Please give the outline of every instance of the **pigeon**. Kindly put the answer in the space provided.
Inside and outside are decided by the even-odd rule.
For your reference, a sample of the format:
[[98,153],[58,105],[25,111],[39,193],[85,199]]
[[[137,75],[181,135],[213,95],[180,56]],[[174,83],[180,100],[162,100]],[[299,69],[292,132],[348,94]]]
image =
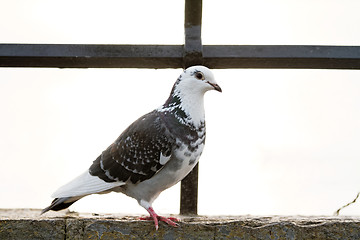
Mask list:
[[209,90],[223,91],[216,82],[210,69],[204,66],[193,66],[184,70],[174,84],[169,97],[164,104],[151,112],[144,115],[131,124],[92,164],[88,170],[67,184],[61,187],[52,195],[54,199],[48,207],[42,210],[42,214],[50,210],[57,211],[67,208],[75,202],[88,195],[95,194],[102,194],[112,192],[119,192],[137,200],[139,205],[146,209],[150,216],[141,220],[153,220],[157,231],[159,220],[175,227],[178,226],[176,218],[168,218],[157,215],[153,209],[152,204],[162,191],[166,190],[180,181],[191,171],[198,162],[204,148],[206,131],[205,127],[204,94]]

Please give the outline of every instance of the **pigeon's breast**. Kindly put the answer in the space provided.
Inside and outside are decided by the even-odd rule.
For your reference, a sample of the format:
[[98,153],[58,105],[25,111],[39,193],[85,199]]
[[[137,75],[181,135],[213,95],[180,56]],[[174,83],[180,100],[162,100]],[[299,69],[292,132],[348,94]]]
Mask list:
[[204,142],[200,139],[199,139],[195,142],[193,142],[189,144],[187,144],[178,140],[177,143],[177,147],[174,151],[175,156],[178,160],[178,161],[186,163],[188,165],[192,165],[197,163],[202,153],[204,146]]
[[194,133],[186,135],[181,139],[176,139],[176,146],[173,152],[175,158],[177,162],[174,167],[177,169],[173,169],[180,180],[182,180],[193,168],[197,163],[203,151],[205,142],[205,128],[202,128]]
[[204,146],[203,142],[197,146],[195,150],[191,151],[190,149],[189,151],[189,146],[183,145],[178,149],[174,151],[174,154],[178,164],[174,164],[175,166],[173,170],[176,176],[176,182],[177,182],[183,179],[194,167],[198,162],[203,150]]

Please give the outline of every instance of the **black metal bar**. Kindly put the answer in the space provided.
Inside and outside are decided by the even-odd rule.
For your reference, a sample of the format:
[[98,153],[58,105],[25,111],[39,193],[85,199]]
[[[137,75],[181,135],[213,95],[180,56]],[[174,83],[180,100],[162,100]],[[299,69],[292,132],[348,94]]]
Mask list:
[[[70,68],[180,68],[184,66],[184,45],[83,45],[79,44],[75,45],[71,44],[0,44],[0,67],[47,67]],[[214,69],[219,68],[276,68],[329,69],[360,69],[360,46],[306,46],[290,45],[286,46],[280,45],[251,45],[247,46],[235,45],[204,45],[202,53],[203,57],[203,64]]]
[[70,68],[181,68],[183,59],[183,45],[92,45],[70,44],[0,44],[0,67],[47,67]]
[[[183,61],[183,69],[193,65],[203,65],[203,48],[201,38],[202,7],[202,0],[185,0],[185,39]],[[181,182],[180,207],[180,214],[185,215],[197,215],[198,191],[198,163],[194,168]]]
[[198,195],[198,180],[199,162],[193,169],[181,182],[180,206],[180,214],[183,215],[197,215]]
[[185,0],[185,25],[184,23],[185,33],[184,56],[183,67],[186,68],[193,65],[199,65],[203,64],[202,51],[203,48],[201,38],[202,11],[202,0]]
[[305,69],[360,69],[360,46],[306,46],[296,45],[250,45],[246,46],[230,45],[205,45],[203,50],[204,60],[204,64],[211,68],[292,68],[296,69],[300,68]]

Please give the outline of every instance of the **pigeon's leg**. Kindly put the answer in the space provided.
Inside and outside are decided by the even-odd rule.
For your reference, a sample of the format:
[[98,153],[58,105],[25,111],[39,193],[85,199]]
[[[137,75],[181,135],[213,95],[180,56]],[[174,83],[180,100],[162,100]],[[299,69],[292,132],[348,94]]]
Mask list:
[[140,218],[140,220],[154,220],[154,222],[156,230],[158,230],[158,221],[162,221],[174,227],[176,227],[179,225],[173,221],[179,221],[178,219],[174,218],[168,218],[160,216],[156,214],[152,207],[150,207],[146,209],[149,212],[150,216],[151,217]]
[[147,201],[141,200],[140,199],[139,204],[147,210],[150,215],[150,217],[140,218],[140,220],[153,220],[155,225],[156,230],[158,230],[158,222],[161,221],[166,223],[174,227],[176,227],[179,225],[173,221],[179,221],[178,219],[174,218],[168,218],[157,215],[151,205],[152,204]]

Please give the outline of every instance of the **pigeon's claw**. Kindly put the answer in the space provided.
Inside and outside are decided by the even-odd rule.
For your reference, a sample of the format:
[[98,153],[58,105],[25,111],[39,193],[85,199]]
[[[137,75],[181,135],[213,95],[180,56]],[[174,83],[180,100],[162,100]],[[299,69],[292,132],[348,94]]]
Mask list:
[[179,225],[175,222],[179,222],[179,219],[171,217],[169,218],[163,217],[156,214],[152,207],[150,207],[146,210],[149,212],[150,216],[148,217],[141,217],[140,220],[153,220],[155,225],[156,230],[158,230],[158,222],[161,221],[166,223],[174,227],[178,227]]
[[163,216],[158,216],[158,220],[161,221],[162,221],[174,227],[178,227],[180,225],[177,223],[175,223],[179,221],[178,219],[170,217],[171,218],[161,217]]

